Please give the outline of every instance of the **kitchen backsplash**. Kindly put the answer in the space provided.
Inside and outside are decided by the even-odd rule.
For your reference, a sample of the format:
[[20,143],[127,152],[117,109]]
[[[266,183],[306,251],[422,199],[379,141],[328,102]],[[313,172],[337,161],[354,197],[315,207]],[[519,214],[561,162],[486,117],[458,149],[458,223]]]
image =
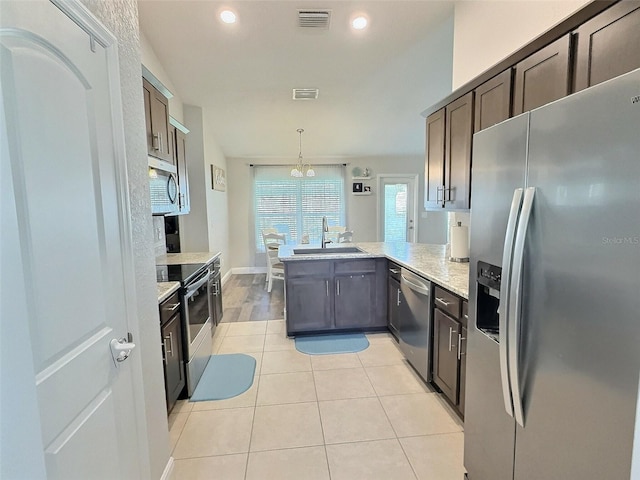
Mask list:
[[153,216],[153,240],[155,256],[163,255],[166,254],[165,224],[164,223],[165,219],[164,216]]

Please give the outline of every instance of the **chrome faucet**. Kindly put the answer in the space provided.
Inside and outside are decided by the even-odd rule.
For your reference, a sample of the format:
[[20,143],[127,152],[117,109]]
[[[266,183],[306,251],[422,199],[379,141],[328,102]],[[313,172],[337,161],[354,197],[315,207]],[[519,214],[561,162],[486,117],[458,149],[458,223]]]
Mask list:
[[326,216],[323,216],[322,223],[322,231],[321,244],[321,248],[326,248],[326,243],[329,243],[329,241],[325,241],[325,235],[327,231],[328,233],[328,224]]

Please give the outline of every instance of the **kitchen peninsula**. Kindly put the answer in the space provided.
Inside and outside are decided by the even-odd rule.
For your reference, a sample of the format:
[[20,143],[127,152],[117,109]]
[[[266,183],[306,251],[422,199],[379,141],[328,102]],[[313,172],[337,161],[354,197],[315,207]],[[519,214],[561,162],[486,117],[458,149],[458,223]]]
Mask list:
[[278,255],[285,266],[286,308],[285,317],[287,335],[336,332],[389,330],[398,340],[400,350],[426,383],[434,383],[460,415],[464,417],[466,378],[466,339],[467,335],[469,264],[450,261],[448,246],[400,242],[396,243],[365,243],[332,245],[324,248],[281,246]]
[[447,246],[409,243],[404,242],[392,243],[370,243],[343,244],[325,249],[308,247],[308,254],[303,247],[281,246],[279,252],[279,259],[284,263],[287,293],[286,308],[287,334],[292,335],[297,333],[318,332],[341,330],[375,330],[387,328],[387,260],[393,262],[463,298],[468,299],[468,264],[450,262]]

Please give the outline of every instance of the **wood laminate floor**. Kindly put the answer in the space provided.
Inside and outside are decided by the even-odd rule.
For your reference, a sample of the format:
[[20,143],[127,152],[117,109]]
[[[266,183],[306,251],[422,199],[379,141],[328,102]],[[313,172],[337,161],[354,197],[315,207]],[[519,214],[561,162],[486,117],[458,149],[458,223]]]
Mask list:
[[254,275],[232,275],[223,287],[223,323],[255,321],[264,321],[282,319],[284,315],[284,286],[282,281],[276,279],[273,283],[272,292],[267,292],[265,288],[266,274],[258,274]]

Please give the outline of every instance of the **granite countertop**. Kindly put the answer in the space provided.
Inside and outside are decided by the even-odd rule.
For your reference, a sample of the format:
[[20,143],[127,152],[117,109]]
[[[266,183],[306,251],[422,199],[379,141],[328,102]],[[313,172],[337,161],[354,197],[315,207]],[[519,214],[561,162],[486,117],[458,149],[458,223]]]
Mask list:
[[221,252],[214,253],[212,252],[186,252],[184,253],[169,253],[156,257],[156,264],[161,265],[195,264],[209,264],[221,256]]
[[436,245],[401,242],[368,242],[347,244],[349,246],[356,246],[365,252],[361,253],[338,253],[313,255],[309,254],[294,256],[292,246],[281,246],[279,252],[279,257],[283,262],[305,260],[360,258],[368,258],[385,257],[414,272],[459,295],[468,300],[469,264],[449,261],[449,253],[447,245]]
[[162,302],[168,298],[176,291],[177,291],[180,286],[180,282],[157,282],[158,299],[158,303]]

